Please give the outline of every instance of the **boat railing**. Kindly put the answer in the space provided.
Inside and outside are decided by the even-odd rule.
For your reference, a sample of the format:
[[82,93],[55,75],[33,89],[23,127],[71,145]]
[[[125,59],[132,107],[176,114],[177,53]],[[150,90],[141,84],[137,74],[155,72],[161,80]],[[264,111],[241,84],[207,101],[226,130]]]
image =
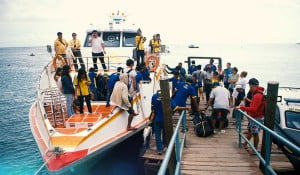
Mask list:
[[[175,145],[176,159],[176,164],[175,173],[173,174],[179,175],[181,170],[180,170],[182,154],[184,146],[185,146],[186,132],[186,111],[183,111],[181,114],[176,126],[175,130],[169,143],[168,148],[165,155],[164,159],[159,170],[158,175],[165,175],[168,168],[168,164],[170,160],[172,152],[174,148],[174,144]],[[182,128],[183,134],[180,140],[180,126],[182,123]]]
[[[127,59],[131,59],[131,57],[127,56],[103,56],[102,58],[104,58],[105,65],[107,65],[107,68],[108,70],[112,68],[112,67],[115,68],[118,66],[125,65]],[[93,59],[97,59],[97,61],[96,63],[98,67],[101,66],[101,63],[99,59],[102,56],[92,56],[88,57],[75,57],[72,58],[77,60],[77,63],[73,63],[74,65],[77,64],[79,67],[81,63],[79,61],[80,58],[83,60],[84,64],[87,69],[85,70],[87,70],[91,67],[93,67],[94,63],[93,64]],[[113,61],[117,58],[118,62]],[[112,60],[113,58],[114,60]]]
[[[270,160],[271,153],[272,139],[273,138],[274,138],[283,143],[285,147],[286,147],[296,154],[300,155],[300,148],[296,145],[291,142],[270,129],[253,118],[246,113],[239,109],[240,110],[236,110],[235,114],[236,120],[236,129],[239,135],[238,142],[240,149],[242,146],[242,139],[247,143],[254,152],[264,166],[264,174],[266,175],[270,174],[275,175],[276,173],[270,165],[271,158]],[[249,123],[250,121],[254,123],[260,127],[264,131],[265,145],[265,158],[262,157],[262,156],[250,141],[243,134],[241,123],[242,119],[242,115],[248,119]]]

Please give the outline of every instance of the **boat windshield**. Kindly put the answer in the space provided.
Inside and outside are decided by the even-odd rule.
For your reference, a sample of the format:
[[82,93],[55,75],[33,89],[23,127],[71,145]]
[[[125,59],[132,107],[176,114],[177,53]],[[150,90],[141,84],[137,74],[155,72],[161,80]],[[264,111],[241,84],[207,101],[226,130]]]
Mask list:
[[285,112],[286,122],[286,126],[289,128],[300,130],[300,112],[288,111]]
[[137,34],[135,33],[130,33],[124,32],[123,35],[123,41],[122,46],[125,47],[134,47],[136,46],[135,42],[135,38]]
[[120,47],[120,32],[103,32],[103,39],[105,47]]

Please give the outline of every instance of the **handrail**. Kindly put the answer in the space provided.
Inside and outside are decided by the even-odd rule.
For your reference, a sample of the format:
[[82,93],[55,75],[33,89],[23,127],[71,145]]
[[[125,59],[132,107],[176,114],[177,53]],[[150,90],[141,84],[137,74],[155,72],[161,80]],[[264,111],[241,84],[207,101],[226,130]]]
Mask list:
[[[272,140],[271,136],[275,138],[281,142],[288,148],[297,154],[300,154],[300,149],[299,147],[283,137],[279,135],[275,132],[268,128],[264,125],[257,121],[246,113],[239,109],[237,109],[235,114],[236,120],[236,129],[239,135],[239,147],[242,147],[241,139],[245,140],[249,145],[256,155],[260,160],[265,167],[264,174],[269,174],[276,175],[276,173],[272,168],[270,165],[270,158],[271,154],[270,149],[271,151]],[[251,142],[243,135],[241,127],[241,117],[244,116],[250,121],[253,122],[266,132],[264,132],[264,135],[266,140],[265,141],[265,159],[263,158],[259,152],[255,148]]]
[[[181,114],[176,126],[175,130],[169,143],[168,148],[166,152],[165,157],[163,161],[159,170],[158,175],[165,175],[166,172],[168,167],[168,163],[169,163],[174,145],[175,143],[176,159],[177,163],[176,164],[175,175],[180,174],[180,169],[182,153],[185,141],[186,135],[186,111],[183,111]],[[179,128],[181,123],[182,123],[183,133],[184,133],[180,143]]]

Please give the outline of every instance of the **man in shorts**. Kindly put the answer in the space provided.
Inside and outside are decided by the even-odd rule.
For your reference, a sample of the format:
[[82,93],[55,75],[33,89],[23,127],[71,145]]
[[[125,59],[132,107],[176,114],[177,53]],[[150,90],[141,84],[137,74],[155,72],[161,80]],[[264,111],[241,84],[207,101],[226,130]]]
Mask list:
[[[244,106],[240,106],[236,107],[236,109],[240,109],[247,112],[247,113],[257,121],[261,123],[263,123],[264,119],[264,114],[265,106],[264,97],[263,92],[264,94],[264,88],[259,86],[259,81],[255,78],[253,78],[249,80],[250,91],[254,94],[253,95],[252,100],[249,107]],[[254,141],[254,146],[256,150],[258,148],[260,127],[253,122],[249,121],[248,125],[247,129],[248,127],[247,139],[250,140],[253,135]],[[243,145],[246,149],[247,147],[247,143],[245,142],[244,141]],[[252,150],[249,151],[250,154],[254,154]]]
[[220,121],[219,127],[218,129],[220,133],[225,133],[225,130],[223,129],[225,121],[229,112],[229,107],[230,95],[229,91],[225,88],[220,86],[220,83],[218,82],[214,82],[213,85],[213,89],[210,95],[209,101],[204,109],[205,111],[211,105],[213,100],[214,100],[214,102],[212,114],[212,126],[215,134],[217,132],[215,129],[216,124],[216,120],[219,119]]

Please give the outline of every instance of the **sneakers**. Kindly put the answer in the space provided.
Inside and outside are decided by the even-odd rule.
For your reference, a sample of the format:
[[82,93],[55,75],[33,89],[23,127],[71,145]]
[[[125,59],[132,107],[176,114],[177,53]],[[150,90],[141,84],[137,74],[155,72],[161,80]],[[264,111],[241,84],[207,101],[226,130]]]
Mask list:
[[213,129],[213,134],[216,134],[218,132],[214,130]]
[[220,133],[225,133],[226,131],[225,130],[221,130]]

